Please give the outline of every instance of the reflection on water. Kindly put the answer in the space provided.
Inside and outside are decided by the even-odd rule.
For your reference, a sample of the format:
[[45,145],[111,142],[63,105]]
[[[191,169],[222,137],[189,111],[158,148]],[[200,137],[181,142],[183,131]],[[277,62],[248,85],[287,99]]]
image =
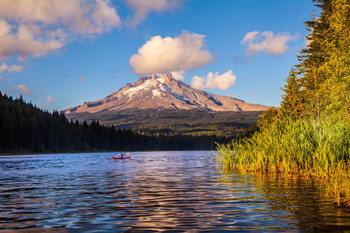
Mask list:
[[211,152],[163,152],[133,153],[132,159],[113,161],[110,153],[0,157],[0,232],[104,232],[153,230],[158,231],[218,231],[233,230],[245,232],[277,232],[284,231],[295,232],[350,231],[350,214],[346,211],[337,209],[329,200],[322,199],[322,185],[309,181],[293,179],[271,179],[235,174],[219,174],[216,170],[215,159]]

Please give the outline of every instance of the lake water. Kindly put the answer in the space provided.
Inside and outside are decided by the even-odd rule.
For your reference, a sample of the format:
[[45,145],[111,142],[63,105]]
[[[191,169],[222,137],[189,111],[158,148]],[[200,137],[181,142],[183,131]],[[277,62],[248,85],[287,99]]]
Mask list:
[[126,231],[136,232],[153,231],[186,232],[205,231],[270,232],[286,231],[291,232],[350,232],[350,215],[347,210],[337,209],[331,201],[322,198],[322,186],[315,182],[292,179],[267,179],[249,175],[229,174],[220,174],[216,169],[215,158],[211,152],[205,151],[185,152],[134,152],[129,160],[111,160],[112,153],[95,153],[73,154],[9,156],[0,157],[0,232],[113,232]]

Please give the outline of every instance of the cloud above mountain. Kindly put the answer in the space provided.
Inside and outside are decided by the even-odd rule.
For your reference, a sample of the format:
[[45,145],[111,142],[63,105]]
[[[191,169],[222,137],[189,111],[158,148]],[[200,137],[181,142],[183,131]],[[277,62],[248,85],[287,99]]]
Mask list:
[[7,71],[8,72],[21,72],[22,70],[22,66],[18,65],[12,65],[10,66],[6,63],[4,63],[0,65],[0,73]]
[[174,71],[176,72],[171,72],[172,77],[176,80],[183,81],[185,79],[184,74],[186,72],[182,71]]
[[222,90],[227,89],[235,84],[236,79],[236,75],[234,75],[232,70],[227,71],[227,72],[220,75],[219,72],[214,73],[210,72],[206,77],[202,77],[196,76],[192,78],[192,81],[191,86],[194,88],[200,89],[211,88],[216,89],[220,89]]
[[248,45],[246,53],[249,57],[250,56],[254,55],[260,52],[263,52],[267,54],[282,55],[287,51],[289,47],[287,43],[294,40],[298,39],[298,36],[296,35],[293,36],[288,33],[290,32],[279,33],[275,35],[272,31],[266,31],[262,32],[256,31],[251,32],[247,33],[241,42],[241,44],[246,44]]
[[127,0],[127,4],[134,10],[135,14],[130,23],[131,26],[136,26],[145,19],[150,12],[156,12],[171,11],[178,8],[183,4],[184,0]]
[[17,55],[20,61],[27,57],[39,57],[60,49],[66,44],[80,37],[90,37],[96,34],[101,34],[121,25],[119,16],[109,0],[97,0],[93,1],[87,0],[2,0],[0,3],[0,60]]
[[20,91],[21,94],[26,95],[31,95],[32,93],[32,89],[24,85],[20,84],[16,86],[12,86],[11,88],[12,90],[16,90]]
[[178,71],[183,72],[197,68],[206,65],[214,60],[213,55],[208,51],[204,49],[204,35],[201,35],[193,33],[184,32],[183,34],[175,38],[169,37],[154,36],[141,47],[138,50],[138,54],[133,54],[130,60],[130,65],[133,69],[134,73],[138,75],[143,75],[159,73],[169,73]]

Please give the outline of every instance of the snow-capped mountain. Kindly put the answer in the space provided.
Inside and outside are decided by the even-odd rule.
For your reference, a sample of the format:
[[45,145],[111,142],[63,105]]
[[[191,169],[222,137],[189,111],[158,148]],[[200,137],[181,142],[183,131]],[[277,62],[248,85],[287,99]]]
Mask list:
[[85,102],[84,104],[64,110],[65,114],[86,112],[91,113],[95,113],[108,110],[141,109],[157,109],[161,108],[166,109],[180,109],[185,110],[196,109],[210,111],[263,111],[269,108],[264,105],[250,104],[238,99],[230,97],[212,94],[192,87],[184,83],[173,78],[169,73],[165,75],[154,75],[147,77],[141,77],[135,84],[128,84],[122,88],[99,100],[91,102]]

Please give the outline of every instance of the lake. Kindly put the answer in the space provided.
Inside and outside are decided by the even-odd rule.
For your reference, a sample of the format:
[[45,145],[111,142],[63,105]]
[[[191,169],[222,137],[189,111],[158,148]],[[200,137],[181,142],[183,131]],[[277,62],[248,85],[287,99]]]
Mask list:
[[96,153],[8,156],[0,156],[0,232],[77,232],[164,231],[175,232],[196,231],[221,232],[234,230],[238,232],[321,232],[328,231],[343,232],[350,231],[350,214],[348,210],[339,209],[329,200],[322,198],[323,189],[321,184],[309,180],[266,178],[251,175],[223,174],[217,171],[214,153],[207,151],[187,151],[185,152],[132,152],[132,159],[114,160],[110,159],[116,153]]

